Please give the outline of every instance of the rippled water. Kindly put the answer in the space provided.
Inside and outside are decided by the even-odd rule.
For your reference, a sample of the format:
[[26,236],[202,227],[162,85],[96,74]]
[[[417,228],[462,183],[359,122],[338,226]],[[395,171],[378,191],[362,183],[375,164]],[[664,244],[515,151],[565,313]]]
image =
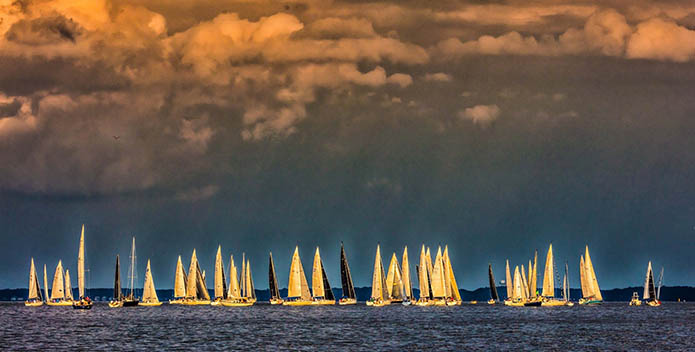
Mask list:
[[610,303],[599,306],[520,308],[484,304],[453,307],[414,307],[392,306],[375,308],[362,305],[348,306],[285,307],[262,304],[247,308],[170,306],[111,309],[105,304],[98,304],[90,311],[74,310],[70,307],[49,307],[29,308],[17,303],[0,303],[0,350],[88,349],[99,350],[127,350],[146,349],[169,350],[274,350],[278,349],[309,350],[493,350],[695,350],[695,304],[667,303],[660,307],[628,307],[626,303]]

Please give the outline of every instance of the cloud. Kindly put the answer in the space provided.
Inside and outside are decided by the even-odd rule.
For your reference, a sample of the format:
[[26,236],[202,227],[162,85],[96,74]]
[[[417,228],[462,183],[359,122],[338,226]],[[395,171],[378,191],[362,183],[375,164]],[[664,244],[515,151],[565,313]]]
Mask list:
[[180,201],[190,202],[194,202],[211,198],[219,192],[220,187],[216,185],[208,185],[203,187],[197,188],[192,188],[176,193],[175,198]]
[[453,77],[449,74],[441,72],[437,72],[439,73],[428,73],[424,75],[424,80],[426,81],[449,82],[453,80]]
[[8,137],[17,134],[25,133],[34,130],[37,126],[37,120],[32,111],[31,102],[28,98],[19,96],[8,96],[0,92],[0,137]]
[[387,78],[387,82],[390,83],[395,84],[401,87],[402,88],[409,86],[413,83],[413,80],[411,76],[407,74],[400,73],[396,73],[391,75]]
[[471,120],[475,124],[485,127],[489,125],[499,117],[501,111],[499,107],[493,104],[494,105],[477,105],[473,107],[467,108],[463,110],[458,112],[458,117],[461,119]]
[[695,31],[678,25],[676,23],[659,18],[654,18],[639,24],[635,33],[630,39],[627,48],[627,58],[644,59],[667,60],[679,62],[685,62],[695,59]]

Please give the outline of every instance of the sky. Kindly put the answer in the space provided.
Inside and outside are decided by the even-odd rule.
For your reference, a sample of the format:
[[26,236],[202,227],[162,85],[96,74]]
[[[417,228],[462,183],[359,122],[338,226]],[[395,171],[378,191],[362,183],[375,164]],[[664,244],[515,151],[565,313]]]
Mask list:
[[588,244],[601,288],[641,286],[649,259],[656,268],[665,267],[665,285],[695,285],[695,19],[695,3],[671,0],[391,1],[149,0],[0,0],[0,288],[27,287],[30,257],[52,273],[59,259],[74,272],[81,224],[85,224],[90,287],[111,287],[116,253],[127,259],[131,238],[136,235],[139,282],[150,257],[156,287],[171,288],[178,254],[188,266],[193,247],[210,278],[218,244],[225,255],[249,256],[257,289],[267,287],[268,252],[273,251],[281,287],[287,285],[290,256],[297,245],[308,273],[318,245],[332,286],[339,286],[339,248],[344,241],[356,286],[370,286],[376,244],[381,243],[384,263],[407,244],[413,262],[421,245],[447,245],[460,288],[486,287],[488,262],[498,278],[504,277],[504,260],[524,265],[537,249],[542,268],[548,244],[553,243],[557,265],[569,264],[572,287],[578,287],[578,261]]

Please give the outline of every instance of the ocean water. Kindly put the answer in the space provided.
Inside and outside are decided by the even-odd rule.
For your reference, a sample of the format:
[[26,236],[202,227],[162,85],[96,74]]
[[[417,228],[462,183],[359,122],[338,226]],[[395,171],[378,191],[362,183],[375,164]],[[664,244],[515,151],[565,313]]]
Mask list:
[[666,303],[659,307],[630,307],[625,303],[607,303],[601,306],[591,306],[522,308],[499,305],[490,306],[483,304],[452,307],[404,307],[399,305],[375,308],[360,304],[353,306],[284,307],[261,304],[246,308],[190,306],[169,306],[110,309],[105,303],[97,303],[91,311],[74,310],[70,307],[49,307],[29,308],[20,303],[0,303],[0,350],[289,350],[361,350],[365,351],[446,350],[540,350],[569,351],[604,350],[619,351],[638,350],[642,351],[695,350],[695,303]]

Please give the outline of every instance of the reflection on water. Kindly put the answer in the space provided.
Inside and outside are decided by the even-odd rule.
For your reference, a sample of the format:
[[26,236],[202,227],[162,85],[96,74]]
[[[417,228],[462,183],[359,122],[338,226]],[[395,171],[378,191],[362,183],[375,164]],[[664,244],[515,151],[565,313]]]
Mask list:
[[128,350],[139,349],[178,350],[286,349],[299,350],[333,349],[356,350],[467,350],[476,349],[499,350],[695,350],[695,304],[666,303],[660,307],[628,307],[626,303],[611,303],[598,307],[560,307],[518,308],[484,304],[453,307],[414,307],[392,306],[374,308],[361,305],[352,306],[286,307],[260,304],[249,308],[169,306],[111,309],[105,304],[98,304],[90,311],[74,310],[70,307],[52,307],[28,308],[16,303],[0,304],[0,350],[91,348],[97,350]]

